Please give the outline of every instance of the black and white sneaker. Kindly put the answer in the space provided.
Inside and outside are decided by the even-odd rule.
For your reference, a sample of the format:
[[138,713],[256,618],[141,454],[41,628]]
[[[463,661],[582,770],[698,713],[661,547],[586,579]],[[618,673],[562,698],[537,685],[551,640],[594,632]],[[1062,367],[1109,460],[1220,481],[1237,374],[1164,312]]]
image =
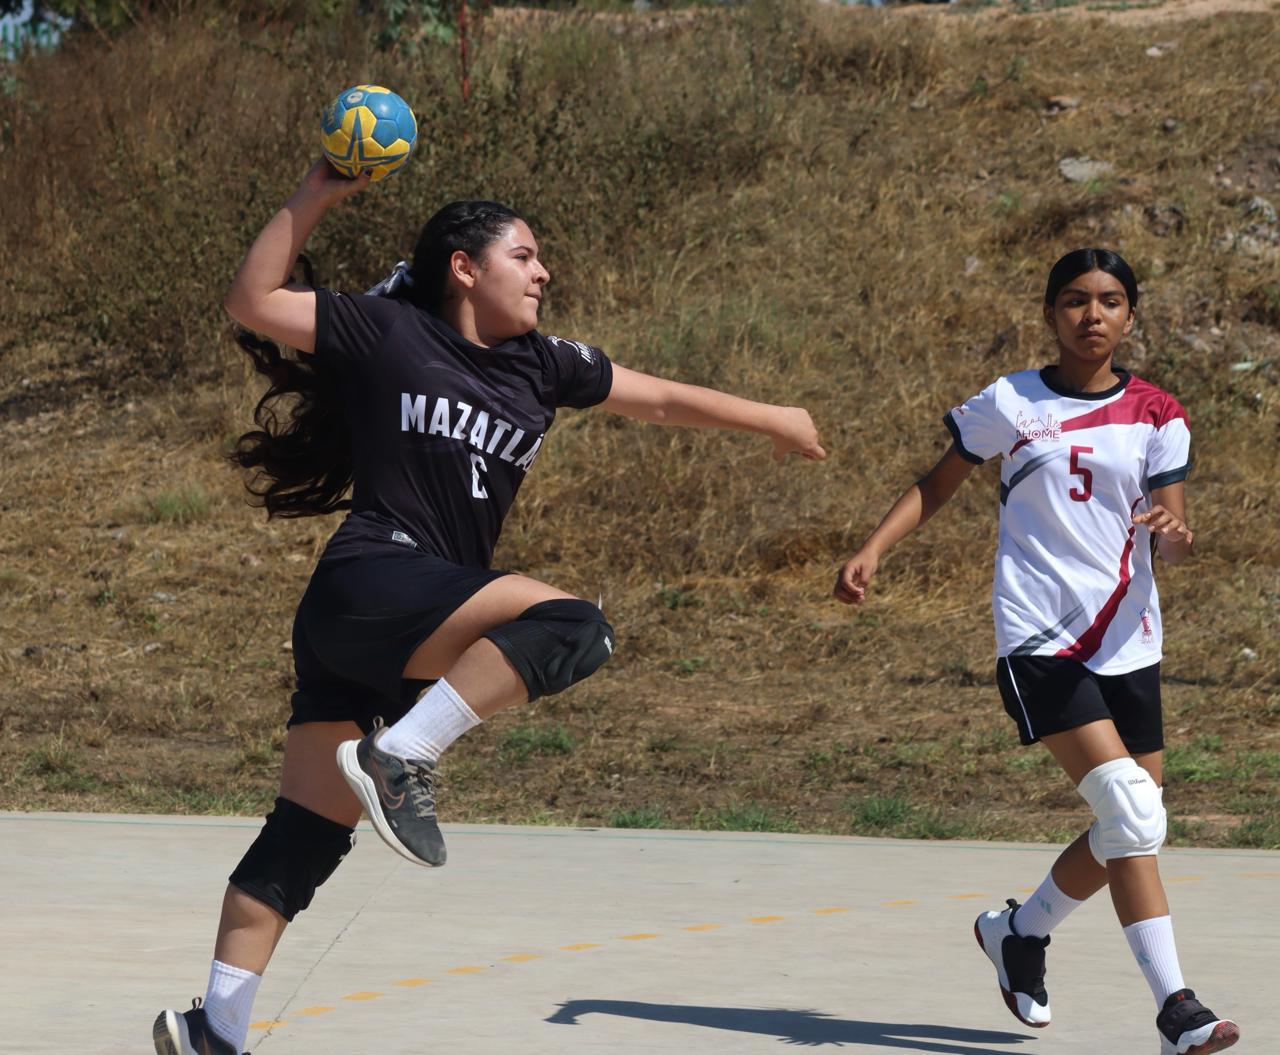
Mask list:
[[999,987],[1007,1007],[1023,1024],[1035,1028],[1048,1027],[1051,1019],[1048,995],[1044,985],[1045,965],[1045,951],[1050,939],[1018,936],[1011,925],[1019,904],[1013,899],[1008,899],[1006,910],[985,912],[976,919],[974,930],[979,945],[996,967]]
[[182,1013],[172,1010],[167,1010],[160,1013],[153,1026],[153,1039],[157,1055],[239,1055],[233,1045],[216,1034],[208,1023],[199,997],[192,1001],[192,1009]]
[[379,717],[373,731],[362,739],[343,742],[337,749],[337,760],[340,771],[358,798],[379,836],[401,856],[419,865],[440,866],[446,862],[446,847],[437,821],[434,785],[435,762],[404,759],[379,749],[375,742],[386,731]]
[[1161,1037],[1161,1055],[1207,1055],[1231,1047],[1239,1038],[1239,1030],[1234,1022],[1220,1019],[1197,1000],[1192,989],[1183,989],[1168,996],[1155,1022]]

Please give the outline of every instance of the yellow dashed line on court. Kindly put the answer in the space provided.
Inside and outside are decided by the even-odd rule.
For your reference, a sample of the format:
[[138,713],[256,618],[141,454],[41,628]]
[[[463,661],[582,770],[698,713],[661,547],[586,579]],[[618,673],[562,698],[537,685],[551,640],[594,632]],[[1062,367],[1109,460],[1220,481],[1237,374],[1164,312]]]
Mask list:
[[1022,888],[1018,888],[1017,892],[1026,893],[1035,893],[1037,888],[1026,887]]
[[[464,965],[448,969],[446,973],[456,975],[469,975],[483,973],[491,969],[489,965]],[[500,957],[501,961],[511,963],[525,963],[544,957],[542,953],[520,953]],[[711,923],[690,924],[681,928],[684,932],[701,933],[725,928],[725,924]],[[338,1009],[328,1005],[316,1005],[297,1011],[298,1016],[316,1017]],[[431,983],[435,979],[413,977],[398,980],[390,984],[402,988],[413,988]],[[368,991],[348,994],[340,999],[356,1002],[373,1000],[385,995],[380,992]],[[830,915],[847,913],[855,910],[847,906],[827,906],[810,910],[813,914]],[[618,935],[617,940],[634,941],[658,939],[662,934],[649,932]],[[561,946],[560,950],[573,952],[604,947],[601,943],[580,942]],[[287,1020],[264,1020],[250,1024],[252,1029],[265,1030],[289,1025]],[[784,921],[787,917],[780,915],[747,916],[747,922],[761,924]],[[881,902],[882,907],[905,907],[919,905],[919,899],[900,899]],[[987,893],[969,892],[947,896],[949,900],[969,900],[990,897]],[[1280,877],[1280,872],[1249,872],[1237,874],[1247,878],[1269,878]],[[1203,876],[1168,877],[1168,882],[1193,882],[1203,880]],[[1034,888],[1021,888],[1021,892],[1034,892]]]
[[[491,968],[486,965],[464,965],[448,969],[446,973],[457,975],[472,975],[486,972]],[[500,957],[501,961],[511,963],[525,963],[544,957],[539,953],[521,953]],[[392,985],[402,988],[415,988],[431,983],[434,979],[414,977],[397,980]],[[298,1016],[313,1017],[329,1013],[338,1009],[327,1005],[317,1005],[297,1011]],[[701,933],[724,928],[725,924],[701,923],[681,927],[684,932]],[[348,994],[340,999],[348,1001],[369,1001],[383,996],[381,992],[368,991]],[[653,940],[661,937],[660,933],[639,932],[617,936],[618,940],[632,941]],[[827,906],[810,910],[813,914],[830,915],[847,913],[854,910],[847,906]],[[558,947],[562,950],[574,952],[603,947],[601,943],[579,942]],[[780,915],[747,916],[747,922],[761,924],[784,921],[787,917]],[[992,896],[982,891],[947,895],[948,900],[972,900]],[[284,1020],[266,1020],[252,1024],[251,1028],[261,1030],[280,1027],[289,1024]],[[882,907],[906,907],[920,904],[919,899],[900,899],[882,902]],[[1265,878],[1280,877],[1280,872],[1251,872],[1238,874],[1250,878]],[[1193,882],[1203,880],[1202,876],[1168,876],[1168,882]],[[1033,892],[1035,888],[1021,888],[1023,892]]]
[[1245,872],[1237,873],[1238,876],[1244,878],[1280,878],[1280,872],[1261,871],[1259,872]]
[[1202,876],[1171,876],[1169,877],[1165,877],[1165,882],[1196,882],[1201,881],[1206,877]]

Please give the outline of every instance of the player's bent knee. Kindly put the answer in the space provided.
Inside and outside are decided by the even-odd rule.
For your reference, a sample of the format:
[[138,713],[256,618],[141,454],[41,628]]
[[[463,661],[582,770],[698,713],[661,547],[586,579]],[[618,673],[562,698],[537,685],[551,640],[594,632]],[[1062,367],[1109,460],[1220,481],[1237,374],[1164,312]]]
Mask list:
[[595,672],[613,654],[615,638],[613,629],[597,606],[579,599],[556,599],[536,604],[522,612],[516,619],[485,634],[505,655],[527,686],[530,700],[561,692]]
[[1094,858],[1102,865],[1113,859],[1157,854],[1166,837],[1166,812],[1162,803],[1162,790],[1147,771],[1129,757],[1104,763],[1085,775],[1078,788],[1098,819],[1089,831],[1089,845]]
[[317,888],[329,878],[355,843],[354,829],[329,820],[290,800],[279,797],[258,836],[229,878],[230,883],[278,912],[288,921],[309,906]]

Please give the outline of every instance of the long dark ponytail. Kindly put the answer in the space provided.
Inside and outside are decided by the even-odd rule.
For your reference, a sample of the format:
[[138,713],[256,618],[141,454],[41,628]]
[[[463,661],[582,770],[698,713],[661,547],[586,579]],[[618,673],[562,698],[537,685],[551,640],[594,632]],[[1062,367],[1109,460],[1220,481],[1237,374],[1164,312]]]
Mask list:
[[[267,377],[271,385],[255,407],[254,420],[259,427],[240,436],[228,459],[251,473],[244,486],[264,505],[270,517],[294,518],[325,514],[352,507],[348,494],[355,474],[350,439],[335,384],[327,372],[316,368],[313,354],[299,352],[296,359],[285,357],[275,343],[243,329],[236,338],[257,372]],[[308,286],[314,286],[314,273],[307,257],[298,257]]]
[[[355,475],[350,436],[343,412],[341,395],[333,377],[316,363],[314,355],[300,352],[295,359],[286,357],[275,343],[243,330],[236,337],[257,371],[271,383],[254,410],[255,429],[241,435],[228,460],[251,473],[245,486],[266,509],[269,517],[293,518],[326,514],[351,507],[350,490]],[[415,247],[412,269],[397,272],[368,292],[408,300],[438,315],[445,297],[450,259],[455,251],[463,251],[476,260],[520,216],[502,204],[488,201],[459,201],[444,206],[424,226]],[[307,286],[315,287],[313,269],[305,256],[298,257]]]

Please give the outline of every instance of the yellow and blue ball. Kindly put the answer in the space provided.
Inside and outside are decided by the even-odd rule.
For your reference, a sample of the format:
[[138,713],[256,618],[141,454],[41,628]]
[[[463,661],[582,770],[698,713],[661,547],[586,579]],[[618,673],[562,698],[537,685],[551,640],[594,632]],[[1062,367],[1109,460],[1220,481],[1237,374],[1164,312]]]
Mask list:
[[417,125],[413,112],[400,96],[386,88],[375,85],[357,85],[342,92],[325,110],[322,121],[321,140],[324,155],[337,171],[352,179],[367,171],[372,181],[379,180],[403,167],[411,157],[416,143]]

